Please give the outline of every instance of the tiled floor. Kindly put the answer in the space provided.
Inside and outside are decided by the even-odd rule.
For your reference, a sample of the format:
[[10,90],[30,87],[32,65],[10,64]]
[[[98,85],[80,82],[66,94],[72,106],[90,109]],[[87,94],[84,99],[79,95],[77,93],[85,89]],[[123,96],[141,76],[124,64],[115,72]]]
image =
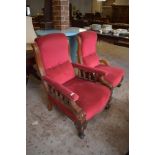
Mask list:
[[27,155],[124,155],[128,150],[128,135],[129,133],[128,128],[129,118],[128,113],[129,107],[128,92],[129,86],[128,86],[129,64],[128,62],[129,54],[128,48],[121,47],[112,45],[102,42],[98,43],[98,54],[102,57],[104,56],[109,59],[111,64],[120,66],[124,68],[126,72],[126,75],[121,87],[115,89],[113,94],[112,105],[110,109],[99,114],[93,119],[89,122],[85,133],[86,137],[82,140],[78,138],[76,130],[74,126],[73,122],[55,108],[50,112],[46,109],[45,105],[48,101],[41,82],[31,77],[27,85]]

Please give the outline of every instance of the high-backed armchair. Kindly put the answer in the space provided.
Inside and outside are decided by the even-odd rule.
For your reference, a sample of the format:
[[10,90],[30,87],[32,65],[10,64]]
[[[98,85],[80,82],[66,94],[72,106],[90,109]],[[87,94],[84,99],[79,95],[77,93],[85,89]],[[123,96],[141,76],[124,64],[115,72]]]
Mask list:
[[[56,34],[52,34],[40,37],[36,39],[36,43],[34,47],[36,56],[37,63],[41,74],[42,80],[46,89],[50,101],[48,104],[48,109],[51,110],[53,105],[57,106],[58,108],[74,122],[78,130],[78,134],[80,138],[84,138],[84,130],[86,127],[87,121],[94,117],[98,113],[102,111],[108,104],[110,100],[112,92],[109,88],[105,86],[95,82],[102,75],[102,71],[101,71],[78,64],[71,64],[69,56],[69,44],[67,39],[65,35],[61,33]],[[77,71],[81,73],[77,75],[75,73],[75,68]]]
[[105,84],[111,88],[113,88],[117,86],[120,86],[124,76],[124,71],[122,68],[111,66],[106,59],[103,59],[99,60],[99,59],[96,52],[97,37],[97,33],[93,31],[87,31],[79,33],[78,38],[78,59],[79,63],[93,68],[101,70],[103,73],[102,79],[101,81]]

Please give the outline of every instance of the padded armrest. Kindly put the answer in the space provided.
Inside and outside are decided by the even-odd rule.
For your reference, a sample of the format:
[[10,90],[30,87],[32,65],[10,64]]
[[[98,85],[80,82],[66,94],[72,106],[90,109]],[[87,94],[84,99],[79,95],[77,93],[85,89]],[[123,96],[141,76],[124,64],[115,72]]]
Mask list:
[[44,80],[50,85],[52,86],[61,93],[69,99],[75,102],[76,101],[78,100],[79,96],[64,86],[52,80],[47,76],[44,76],[43,79]]
[[74,68],[78,68],[87,72],[93,72],[101,75],[105,75],[106,73],[103,71],[99,69],[95,68],[93,68],[79,64],[75,63],[72,63],[72,64]]

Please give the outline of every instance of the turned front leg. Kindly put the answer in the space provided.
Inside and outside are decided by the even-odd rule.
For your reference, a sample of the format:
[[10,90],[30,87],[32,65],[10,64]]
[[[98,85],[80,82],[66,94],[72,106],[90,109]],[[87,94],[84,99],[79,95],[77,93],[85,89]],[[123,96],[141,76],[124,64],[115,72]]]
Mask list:
[[86,121],[82,123],[80,122],[76,122],[75,125],[77,129],[78,133],[78,135],[82,140],[84,138],[85,134],[84,135],[84,130],[85,130],[87,126],[87,122]]

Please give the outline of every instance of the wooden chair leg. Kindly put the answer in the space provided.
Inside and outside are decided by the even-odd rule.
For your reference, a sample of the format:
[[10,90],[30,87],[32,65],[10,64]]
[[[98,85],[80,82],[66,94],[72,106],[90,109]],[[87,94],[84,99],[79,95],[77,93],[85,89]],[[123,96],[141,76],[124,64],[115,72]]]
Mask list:
[[121,83],[116,86],[118,87],[122,86],[121,85]]
[[85,133],[84,135],[84,130],[85,130],[87,126],[87,122],[82,123],[80,122],[76,122],[75,125],[77,129],[78,133],[78,136],[82,139],[84,139]]
[[[109,100],[105,108],[105,110],[109,110],[111,106],[112,94],[112,92]],[[113,92],[113,88],[111,91]]]
[[111,106],[111,105],[112,104],[108,103],[105,108],[107,110],[109,110]]
[[53,108],[53,105],[50,101],[47,105],[47,108],[50,112]]
[[27,85],[29,78],[29,74],[26,74],[26,85]]
[[122,78],[122,79],[118,85],[116,86],[119,87],[122,85],[122,82],[124,78]]

